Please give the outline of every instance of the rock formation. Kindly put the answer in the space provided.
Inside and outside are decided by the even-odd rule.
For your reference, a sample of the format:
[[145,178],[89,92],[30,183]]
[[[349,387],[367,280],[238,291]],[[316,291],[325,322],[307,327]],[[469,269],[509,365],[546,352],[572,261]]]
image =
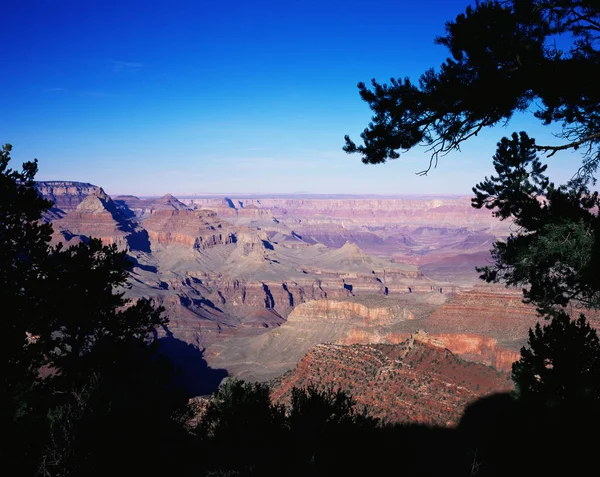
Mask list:
[[153,245],[182,245],[196,250],[200,250],[217,245],[226,245],[235,241],[235,236],[230,225],[220,220],[214,212],[208,211],[194,211],[178,208],[178,204],[171,200],[162,202],[163,208],[144,209],[152,210],[151,215],[143,222],[143,226],[148,232],[150,240]]
[[456,425],[466,406],[473,401],[487,394],[510,390],[512,386],[509,376],[490,367],[462,360],[441,346],[412,337],[396,345],[347,345],[321,344],[310,349],[293,370],[281,377],[272,394],[274,401],[289,402],[292,387],[314,386],[318,389],[341,389],[354,397],[360,410],[366,406],[370,414],[390,422],[417,422],[436,425]]
[[77,207],[88,195],[97,193],[101,189],[97,186],[87,183],[71,181],[39,181],[34,184],[37,190],[44,198],[53,202],[53,205],[46,217],[47,221],[53,221],[62,218],[68,213],[76,209]]
[[110,197],[101,188],[97,188],[80,202],[77,207],[62,218],[53,222],[54,230],[53,243],[64,242],[67,246],[92,237],[101,239],[104,244],[115,244],[121,250],[142,246],[144,232],[121,215]]
[[443,346],[459,357],[507,370],[525,342],[528,328],[538,320],[534,310],[522,304],[520,293],[494,288],[473,286],[477,278],[472,267],[485,263],[491,242],[506,232],[506,227],[487,212],[471,209],[468,198],[418,199],[387,199],[223,198],[179,200],[169,194],[159,198],[117,197],[114,202],[101,188],[87,183],[55,182],[38,183],[38,191],[61,206],[50,216],[55,228],[54,242],[62,241],[68,245],[93,236],[127,250],[134,263],[127,296],[148,298],[166,307],[171,320],[170,331],[178,337],[207,348],[206,357],[214,367],[225,368],[242,377],[268,379],[294,367],[310,347],[325,342],[344,344],[398,344],[411,337],[430,346]]

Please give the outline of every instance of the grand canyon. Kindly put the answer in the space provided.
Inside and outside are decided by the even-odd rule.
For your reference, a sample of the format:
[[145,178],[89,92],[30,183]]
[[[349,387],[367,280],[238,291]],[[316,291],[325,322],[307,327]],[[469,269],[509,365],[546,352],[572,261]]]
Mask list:
[[510,224],[494,218],[488,210],[472,209],[469,197],[441,196],[204,196],[140,198],[126,195],[111,197],[99,186],[81,182],[51,181],[36,183],[40,194],[55,204],[45,217],[54,224],[53,243],[69,245],[95,237],[126,251],[133,263],[126,295],[164,306],[170,322],[156,337],[169,336],[194,347],[209,368],[230,376],[272,383],[274,398],[285,402],[293,385],[340,386],[382,418],[440,424],[455,424],[467,404],[484,395],[511,389],[509,371],[527,337],[527,330],[539,320],[534,308],[523,303],[521,291],[480,283],[475,267],[489,263],[491,243],[510,234]]

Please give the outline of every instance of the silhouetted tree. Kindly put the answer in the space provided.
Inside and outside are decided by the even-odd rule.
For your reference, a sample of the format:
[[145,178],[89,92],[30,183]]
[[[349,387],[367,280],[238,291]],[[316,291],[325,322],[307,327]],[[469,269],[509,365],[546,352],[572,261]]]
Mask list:
[[534,105],[534,116],[546,124],[561,123],[564,143],[554,146],[532,145],[537,150],[551,153],[565,149],[584,148],[584,175],[593,173],[598,165],[600,137],[599,92],[595,79],[599,64],[600,6],[596,0],[509,0],[504,1],[479,1],[446,25],[446,35],[436,38],[435,42],[446,47],[451,54],[437,72],[433,69],[427,70],[415,84],[408,79],[391,79],[389,85],[372,80],[372,90],[363,83],[358,85],[361,98],[368,103],[374,114],[372,121],[360,136],[365,144],[357,146],[347,135],[345,150],[350,153],[360,153],[364,163],[379,163],[398,158],[400,153],[420,144],[429,147],[432,154],[427,172],[442,154],[459,149],[460,145],[483,129],[509,120],[516,111],[527,111]]
[[320,390],[310,384],[307,388],[293,388],[291,392],[291,406],[289,418],[293,441],[295,468],[299,475],[310,475],[316,473],[317,469],[325,474],[329,475],[346,467],[342,462],[347,455],[349,438],[352,434],[356,437],[376,427],[379,421],[374,418],[369,417],[366,410],[359,412],[356,408],[356,401],[349,395],[340,389],[331,388]]
[[492,252],[494,265],[479,268],[483,279],[489,282],[502,281],[508,285],[523,286],[525,301],[536,304],[540,313],[553,313],[574,302],[589,308],[597,308],[600,304],[600,278],[597,273],[600,262],[600,243],[597,239],[600,223],[597,211],[599,203],[598,192],[590,192],[587,186],[576,180],[564,186],[556,187],[544,174],[546,166],[541,164],[535,152],[532,139],[523,132],[501,140],[494,158],[494,165],[497,175],[487,178],[473,189],[475,196],[473,206],[479,208],[484,207],[493,210],[493,214],[501,219],[512,219],[516,230],[504,241],[495,242]]
[[129,262],[125,253],[94,239],[67,249],[49,246],[53,227],[41,219],[52,204],[39,196],[33,182],[37,169],[37,160],[26,162],[20,172],[9,168],[11,145],[4,145],[0,154],[0,300],[2,323],[5,334],[0,353],[3,385],[0,391],[3,443],[0,454],[6,468],[16,467],[19,475],[105,475],[119,464],[123,468],[152,471],[163,466],[147,467],[147,448],[161,439],[183,442],[182,426],[172,417],[185,410],[185,397],[168,389],[172,367],[158,355],[149,335],[156,327],[168,323],[162,308],[154,308],[145,300],[133,302],[124,298]]
[[39,367],[44,363],[44,357],[31,332],[36,332],[41,322],[39,318],[40,304],[34,297],[41,296],[45,293],[43,284],[39,278],[43,273],[48,255],[51,226],[40,222],[43,211],[48,209],[51,204],[40,197],[33,187],[33,180],[37,171],[37,161],[24,163],[22,171],[9,169],[11,145],[6,144],[0,152],[0,293],[1,321],[4,332],[0,354],[2,374],[0,390],[0,428],[5,439],[0,455],[8,465],[12,462],[24,465],[23,474],[35,467],[37,453],[43,433],[42,418],[31,405]]
[[539,323],[529,334],[528,346],[521,349],[521,360],[513,364],[513,378],[521,398],[534,401],[541,400],[547,405],[554,407],[566,404],[576,406],[600,400],[600,341],[595,331],[586,321],[582,314],[577,320],[571,320],[566,313],[560,313],[548,324],[541,327]]
[[291,388],[291,404],[287,409],[282,405],[271,402],[269,386],[262,383],[252,383],[231,379],[224,382],[212,398],[196,429],[201,445],[208,460],[205,464],[210,475],[224,475],[235,472],[239,475],[320,475],[337,475],[341,468],[345,468],[341,461],[353,436],[357,438],[365,431],[376,429],[378,421],[355,409],[355,401],[344,392],[332,389],[321,391],[311,386],[305,389]]
[[28,334],[39,325],[39,304],[30,298],[41,294],[43,290],[39,278],[43,271],[50,250],[49,246],[51,226],[41,222],[42,212],[50,207],[51,203],[42,199],[33,187],[33,180],[37,170],[37,160],[25,163],[21,172],[8,168],[12,146],[8,144],[3,146],[0,152],[0,305],[2,309],[2,324],[4,331],[4,342],[0,349],[2,361],[1,411],[4,419],[14,412],[14,404],[9,403],[34,382],[42,358],[35,343]]
[[257,475],[283,475],[287,473],[280,467],[286,464],[287,423],[283,406],[271,403],[269,386],[262,383],[250,383],[235,379],[229,379],[222,384],[217,393],[214,394],[196,430],[209,461],[205,463],[212,472],[218,469],[239,472],[243,475],[253,473]]

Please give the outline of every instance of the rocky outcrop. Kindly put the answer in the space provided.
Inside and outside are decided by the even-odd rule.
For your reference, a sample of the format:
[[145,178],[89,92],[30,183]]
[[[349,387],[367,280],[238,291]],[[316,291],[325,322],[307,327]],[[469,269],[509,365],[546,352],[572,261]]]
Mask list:
[[429,334],[421,330],[413,336],[415,340],[435,346],[446,348],[450,350],[455,354],[465,360],[484,364],[508,373],[512,370],[512,364],[520,358],[520,353],[510,349],[502,348],[496,339],[481,335],[462,333]]
[[340,389],[353,396],[360,410],[365,405],[371,414],[390,422],[416,422],[438,425],[453,425],[457,424],[466,406],[484,395],[513,389],[508,373],[501,373],[490,367],[461,360],[448,350],[434,343],[412,336],[398,345],[350,345],[322,344],[311,348],[292,371],[284,375],[273,389],[272,397],[276,402],[289,403],[292,388],[312,385],[322,389]]
[[[298,307],[290,316],[289,321],[301,320],[305,323],[319,321],[349,322],[353,319],[360,318],[363,323],[347,330],[345,336],[337,338],[337,342],[345,344],[399,343],[408,338],[409,334],[405,331],[392,331],[382,334],[380,327],[391,327],[399,322],[414,321],[419,326],[426,326],[446,304],[444,304],[422,321],[423,313],[416,309],[409,308],[399,302],[384,306],[371,303],[331,300],[319,300]],[[412,335],[416,340],[435,346],[446,348],[463,359],[488,365],[503,371],[510,371],[514,361],[518,360],[520,355],[515,346],[508,348],[498,343],[498,339],[481,334],[471,333],[457,333],[450,329],[445,333],[428,333],[421,328]],[[519,342],[527,338],[525,333]],[[411,323],[405,323],[406,330]],[[369,328],[369,324],[375,325]]]
[[62,242],[67,245],[71,245],[82,240],[86,240],[92,237],[101,239],[105,245],[116,244],[120,251],[140,246],[144,247],[144,232],[121,215],[112,200],[101,188],[97,188],[94,192],[83,199],[76,208],[61,219],[53,221],[54,230],[53,243]]
[[208,211],[196,211],[166,208],[168,209],[156,210],[142,224],[147,231],[152,245],[181,245],[198,250],[201,250],[218,245],[223,245],[235,242],[235,235],[227,223],[220,220],[214,212]]
[[530,328],[535,326],[539,318],[534,306],[522,303],[522,291],[515,289],[509,289],[498,286],[477,286],[470,290],[460,291],[431,314],[424,324],[426,330],[431,333],[461,333],[482,335],[496,339],[501,345],[508,346],[516,351],[525,343]]
[[38,191],[44,198],[53,202],[53,209],[57,209],[62,212],[62,216],[67,213],[75,210],[82,201],[88,196],[99,192],[101,188],[95,185],[88,183],[72,181],[38,181],[34,184]]

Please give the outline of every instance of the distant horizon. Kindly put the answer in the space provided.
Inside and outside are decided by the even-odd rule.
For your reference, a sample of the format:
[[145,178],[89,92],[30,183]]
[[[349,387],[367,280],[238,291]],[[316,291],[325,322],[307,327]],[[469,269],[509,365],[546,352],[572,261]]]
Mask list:
[[164,197],[169,194],[178,199],[227,198],[231,197],[244,198],[290,198],[299,197],[319,199],[324,198],[421,198],[427,197],[432,199],[439,198],[458,198],[469,197],[473,195],[472,193],[405,193],[388,194],[384,193],[334,193],[301,191],[287,192],[185,192],[178,193],[169,191],[164,193],[148,194],[134,194],[127,192],[122,192],[112,193],[108,191],[100,184],[85,181],[49,179],[47,180],[36,180],[35,183],[69,183],[94,186],[102,188],[111,198],[123,196],[131,196],[143,199]]

